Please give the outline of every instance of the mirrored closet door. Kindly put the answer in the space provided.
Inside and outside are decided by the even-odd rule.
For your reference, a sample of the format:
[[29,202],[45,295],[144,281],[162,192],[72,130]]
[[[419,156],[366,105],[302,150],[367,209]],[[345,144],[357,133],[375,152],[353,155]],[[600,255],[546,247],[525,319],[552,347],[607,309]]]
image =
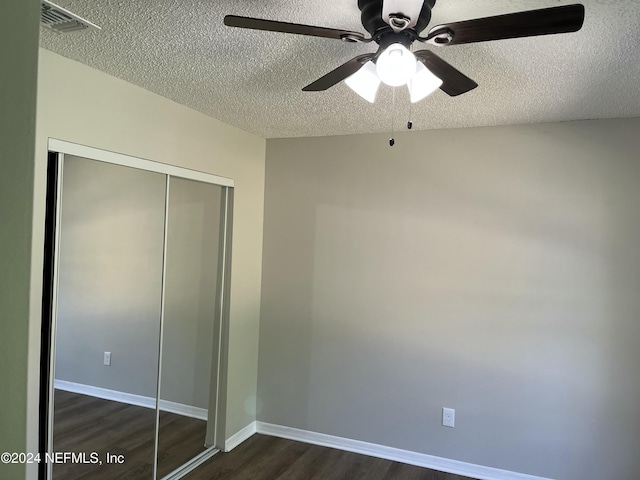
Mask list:
[[160,369],[158,449],[158,478],[162,478],[199,453],[214,445],[215,387],[219,378],[211,372],[217,372],[219,341],[216,311],[219,276],[221,272],[219,268],[221,225],[222,187],[190,180],[172,177],[169,182],[168,218],[164,310]]
[[56,480],[84,479],[178,479],[217,452],[224,440],[224,405],[230,242],[233,182],[229,179],[72,144],[50,140],[47,236],[43,341],[43,390],[41,401],[41,453],[46,460],[40,468],[40,478]]

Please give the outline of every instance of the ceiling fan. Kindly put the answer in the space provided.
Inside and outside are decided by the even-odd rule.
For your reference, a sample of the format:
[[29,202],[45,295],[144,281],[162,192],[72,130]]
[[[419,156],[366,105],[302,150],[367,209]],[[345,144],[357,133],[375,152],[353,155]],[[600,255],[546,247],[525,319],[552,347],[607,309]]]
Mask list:
[[410,51],[415,41],[436,46],[445,46],[522,37],[573,32],[580,30],[584,22],[585,8],[580,3],[449,23],[432,27],[425,36],[420,36],[431,20],[431,11],[437,0],[358,0],[362,23],[370,38],[358,32],[231,15],[224,16],[224,24],[233,27],[306,35],[363,43],[375,42],[379,46],[376,52],[358,55],[302,89],[304,91],[323,91],[344,80],[346,84],[368,101],[373,102],[381,82],[391,86],[408,86],[412,103],[418,101],[439,88],[450,96],[457,96],[478,87],[477,83],[429,50]]

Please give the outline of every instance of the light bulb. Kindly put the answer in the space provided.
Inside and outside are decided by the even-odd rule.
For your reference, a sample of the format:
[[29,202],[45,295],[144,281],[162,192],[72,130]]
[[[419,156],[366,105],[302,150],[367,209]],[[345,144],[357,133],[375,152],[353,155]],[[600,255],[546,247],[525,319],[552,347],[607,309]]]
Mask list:
[[393,87],[404,85],[416,74],[417,63],[414,54],[401,44],[396,43],[389,46],[378,58],[376,63],[377,73],[381,81],[386,84]]
[[375,65],[370,61],[368,61],[356,73],[345,79],[345,83],[358,94],[369,102],[374,103],[378,88],[381,82],[377,74]]

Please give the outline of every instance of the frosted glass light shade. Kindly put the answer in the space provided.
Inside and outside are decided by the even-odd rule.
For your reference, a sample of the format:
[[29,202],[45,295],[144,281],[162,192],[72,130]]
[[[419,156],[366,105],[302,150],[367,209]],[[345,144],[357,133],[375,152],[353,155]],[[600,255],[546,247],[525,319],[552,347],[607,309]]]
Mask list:
[[378,88],[381,82],[377,74],[375,64],[369,60],[363,67],[354,74],[347,78],[345,82],[350,88],[367,101],[374,103]]
[[443,82],[440,78],[435,75],[420,62],[417,62],[417,70],[415,75],[411,78],[407,84],[409,90],[411,103],[415,103],[425,98],[439,88]]
[[376,64],[377,73],[381,81],[386,84],[393,87],[404,85],[416,74],[416,59],[413,53],[398,42],[389,46],[378,58]]

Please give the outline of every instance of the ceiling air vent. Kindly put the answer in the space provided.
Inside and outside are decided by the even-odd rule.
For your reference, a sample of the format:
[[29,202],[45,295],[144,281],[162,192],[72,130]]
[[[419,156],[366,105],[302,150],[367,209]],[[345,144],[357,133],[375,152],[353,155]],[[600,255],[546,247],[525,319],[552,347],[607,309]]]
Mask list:
[[41,14],[40,21],[42,25],[55,31],[64,33],[68,32],[84,30],[100,30],[100,27],[76,15],[61,7],[46,0],[42,0],[41,5]]

